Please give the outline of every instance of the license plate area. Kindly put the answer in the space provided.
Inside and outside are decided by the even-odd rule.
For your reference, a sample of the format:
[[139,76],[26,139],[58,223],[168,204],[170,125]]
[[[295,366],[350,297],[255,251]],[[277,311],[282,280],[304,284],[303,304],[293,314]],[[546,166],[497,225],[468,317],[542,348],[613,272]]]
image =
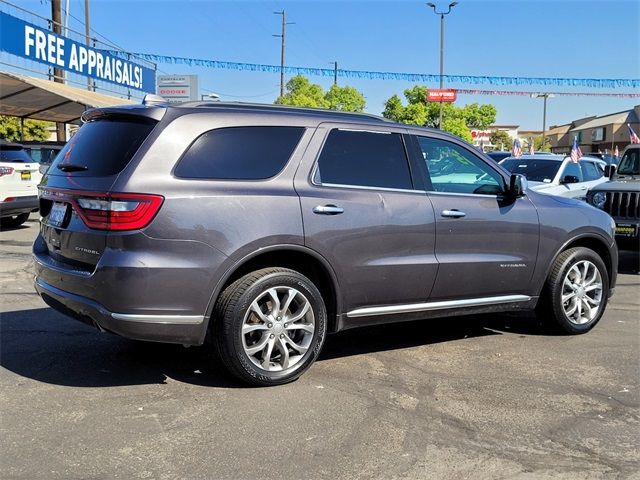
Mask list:
[[29,171],[22,171],[21,174],[21,180],[26,181],[32,180],[31,179],[31,172]]
[[625,237],[635,237],[637,234],[637,226],[632,224],[617,224],[615,231],[616,236]]
[[68,204],[59,202],[54,202],[52,206],[51,210],[47,218],[47,224],[54,227],[58,228],[62,226],[65,220],[67,214],[68,208]]

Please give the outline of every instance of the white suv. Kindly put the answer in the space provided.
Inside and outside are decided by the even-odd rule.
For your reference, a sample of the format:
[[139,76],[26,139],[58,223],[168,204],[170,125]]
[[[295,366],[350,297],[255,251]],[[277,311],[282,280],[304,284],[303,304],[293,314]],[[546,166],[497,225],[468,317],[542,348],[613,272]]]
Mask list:
[[529,189],[543,193],[582,200],[586,199],[587,190],[609,180],[604,174],[604,169],[607,163],[594,157],[584,156],[575,164],[569,156],[552,154],[536,154],[505,158],[499,163],[511,173],[524,175],[528,181]]
[[21,144],[9,143],[2,141],[0,145],[0,227],[5,228],[16,227],[24,223],[28,218],[30,213],[38,210],[37,186],[43,176],[39,171],[39,164],[31,159]]

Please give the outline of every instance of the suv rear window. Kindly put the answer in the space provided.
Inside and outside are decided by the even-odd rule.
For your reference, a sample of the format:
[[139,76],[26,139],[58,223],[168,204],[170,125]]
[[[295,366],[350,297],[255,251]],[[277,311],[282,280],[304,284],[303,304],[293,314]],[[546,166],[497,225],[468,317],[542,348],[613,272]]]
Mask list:
[[261,180],[275,176],[283,169],[300,140],[304,131],[304,127],[271,126],[249,126],[214,129],[203,134],[195,140],[182,157],[174,171],[175,176],[181,178],[231,180]]
[[318,167],[314,179],[315,183],[400,189],[413,189],[411,176],[402,138],[400,134],[344,130],[334,129],[329,134],[318,161]]
[[129,162],[140,146],[150,133],[156,122],[144,119],[128,118],[108,118],[91,121],[84,124],[68,142],[55,159],[47,173],[51,175],[67,175],[93,177],[110,176],[120,173]]

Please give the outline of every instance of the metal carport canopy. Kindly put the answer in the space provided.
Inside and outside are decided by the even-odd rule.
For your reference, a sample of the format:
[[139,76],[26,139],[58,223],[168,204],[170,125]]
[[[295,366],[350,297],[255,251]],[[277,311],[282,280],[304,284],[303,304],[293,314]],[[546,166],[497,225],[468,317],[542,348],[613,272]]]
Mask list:
[[89,108],[128,104],[133,104],[137,102],[78,88],[44,79],[27,76],[14,73],[0,72],[0,114],[4,115],[65,123],[81,123],[80,118],[83,112]]

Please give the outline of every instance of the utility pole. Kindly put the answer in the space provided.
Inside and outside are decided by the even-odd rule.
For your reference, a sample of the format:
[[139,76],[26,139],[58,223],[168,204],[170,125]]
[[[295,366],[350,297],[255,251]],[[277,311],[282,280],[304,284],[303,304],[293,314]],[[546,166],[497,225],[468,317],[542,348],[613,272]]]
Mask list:
[[281,35],[272,35],[275,37],[281,37],[281,55],[280,78],[280,96],[284,96],[284,75],[285,57],[286,35],[286,26],[295,23],[293,22],[286,22],[286,13],[284,9],[280,12],[274,12],[274,14],[283,16],[282,17]]
[[543,114],[542,137],[542,141],[541,150],[543,150],[545,146],[546,138],[546,126],[547,106],[547,102],[548,98],[553,98],[555,95],[548,93],[543,93],[539,94],[531,94],[531,98],[543,98]]
[[339,62],[336,61],[332,62],[334,66],[334,85],[337,85],[337,79],[338,63]]
[[[52,12],[52,29],[55,34],[62,35],[61,12],[61,0],[52,0],[51,4]],[[65,124],[60,122],[56,122],[56,135],[58,141],[66,141],[66,131]],[[53,68],[54,76],[54,82],[59,83],[64,83],[64,71],[59,68]]]
[[[90,9],[89,0],[84,0],[85,20],[85,40],[87,47],[91,47],[90,21]],[[87,76],[87,89],[90,91],[95,91],[95,83]]]

